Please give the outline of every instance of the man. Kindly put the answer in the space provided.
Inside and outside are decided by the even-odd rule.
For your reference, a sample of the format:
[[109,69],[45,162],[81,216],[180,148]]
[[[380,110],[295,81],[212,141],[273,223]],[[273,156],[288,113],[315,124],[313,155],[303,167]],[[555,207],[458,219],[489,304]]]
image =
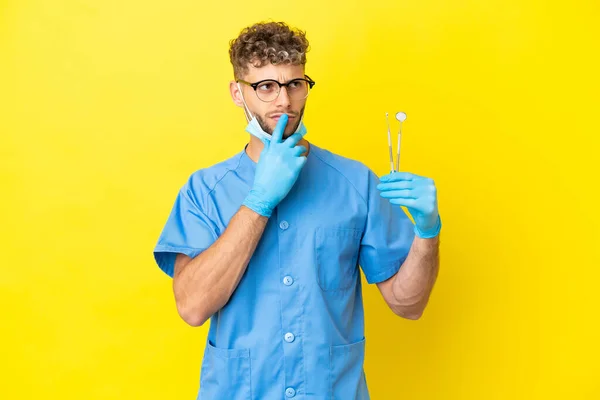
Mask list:
[[[369,283],[376,283],[389,307],[399,316],[416,320],[422,315],[438,272],[438,237],[441,226],[433,180],[412,174],[397,172],[379,178],[363,164],[310,144],[303,137],[306,130],[302,121],[307,97],[314,83],[304,72],[308,43],[304,34],[281,23],[260,23],[245,29],[229,46],[235,78],[229,85],[234,103],[245,111],[250,141],[241,152],[220,163],[193,173],[180,191],[154,252],[157,263],[172,279],[178,313],[190,325],[199,326],[211,320],[202,366],[198,400],[276,399],[369,399],[363,366],[365,345],[363,307],[359,264]],[[406,206],[415,220],[415,226],[399,206]]]

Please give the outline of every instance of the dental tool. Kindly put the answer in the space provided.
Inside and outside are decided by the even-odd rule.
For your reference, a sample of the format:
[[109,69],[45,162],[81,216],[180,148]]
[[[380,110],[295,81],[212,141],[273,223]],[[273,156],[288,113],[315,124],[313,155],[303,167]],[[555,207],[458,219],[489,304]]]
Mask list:
[[400,155],[401,140],[402,130],[402,123],[406,120],[407,116],[406,113],[402,112],[397,112],[396,114],[396,118],[399,122],[398,138],[397,139],[398,143],[397,144],[397,152],[396,171],[399,171]]
[[395,172],[394,170],[393,153],[391,139],[391,133],[389,123],[388,113],[386,111],[386,116],[387,128],[388,138],[389,152],[390,162],[391,172]]
[[393,152],[391,138],[391,132],[389,122],[389,115],[386,111],[386,118],[388,139],[389,155],[390,161],[391,173],[399,171],[400,158],[401,144],[402,130],[402,126],[403,122],[408,118],[405,112],[397,112],[395,115],[396,120],[399,121],[400,126],[398,132],[397,153],[397,157],[396,164],[394,167]]

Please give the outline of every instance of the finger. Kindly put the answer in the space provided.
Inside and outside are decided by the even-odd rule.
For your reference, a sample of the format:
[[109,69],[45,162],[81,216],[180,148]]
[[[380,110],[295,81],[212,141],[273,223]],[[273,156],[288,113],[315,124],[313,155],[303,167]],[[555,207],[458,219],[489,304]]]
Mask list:
[[264,146],[264,149],[268,149],[269,148],[270,140],[265,138],[260,137],[259,139],[260,139]]
[[307,157],[305,156],[301,156],[296,158],[298,165],[302,167],[306,163],[307,159]]
[[299,132],[297,133],[295,133],[289,137],[283,142],[290,147],[294,147],[302,138],[302,134]]
[[271,142],[278,143],[282,141],[283,133],[286,127],[289,118],[287,114],[282,114],[279,119],[274,129],[273,133],[271,137]]
[[388,200],[393,204],[408,207],[414,208],[416,206],[417,200],[414,199],[398,198]]
[[299,156],[303,154],[307,151],[307,148],[305,146],[301,145],[294,147],[292,151],[295,156]]
[[385,191],[380,193],[380,196],[384,198],[391,198],[389,199],[395,198],[416,199],[414,192],[411,190],[393,190],[391,191]]
[[409,189],[413,189],[414,185],[412,181],[396,181],[398,182],[380,183],[375,187],[379,190],[383,191],[394,190]]
[[418,176],[414,174],[407,172],[395,172],[385,175],[383,175],[380,179],[381,182],[393,182],[397,181],[406,180],[408,181],[416,179]]

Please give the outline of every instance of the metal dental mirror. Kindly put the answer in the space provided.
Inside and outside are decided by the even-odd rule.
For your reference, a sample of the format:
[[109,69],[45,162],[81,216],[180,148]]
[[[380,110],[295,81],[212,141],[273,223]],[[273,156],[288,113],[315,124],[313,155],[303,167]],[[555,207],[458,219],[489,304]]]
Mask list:
[[390,160],[391,172],[399,171],[400,153],[401,141],[402,123],[406,120],[407,116],[405,112],[397,112],[395,116],[398,121],[399,121],[400,125],[398,133],[397,154],[396,166],[394,169],[393,154],[391,139],[391,135],[389,123],[388,113],[386,113],[386,117],[388,132],[388,136],[389,154]]
[[397,149],[396,171],[399,171],[400,155],[401,138],[402,132],[402,125],[405,120],[406,120],[407,116],[405,112],[397,112],[396,115],[396,119],[399,121],[399,125]]

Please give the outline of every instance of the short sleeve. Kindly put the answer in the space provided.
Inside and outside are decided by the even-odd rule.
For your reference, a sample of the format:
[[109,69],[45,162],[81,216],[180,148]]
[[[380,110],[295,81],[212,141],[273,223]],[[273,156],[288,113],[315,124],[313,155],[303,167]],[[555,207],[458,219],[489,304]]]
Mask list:
[[381,197],[378,188],[379,178],[369,169],[368,195],[366,199],[368,207],[366,225],[361,241],[359,257],[359,263],[369,284],[378,283],[386,280],[393,276],[407,257],[415,236],[413,224],[407,215],[400,206],[391,204],[389,199]]
[[181,253],[193,258],[212,245],[218,237],[215,225],[193,200],[192,195],[186,184],[179,192],[169,216],[156,245],[154,251],[154,257],[157,264],[165,273],[171,277],[174,275],[174,264],[177,253]]

